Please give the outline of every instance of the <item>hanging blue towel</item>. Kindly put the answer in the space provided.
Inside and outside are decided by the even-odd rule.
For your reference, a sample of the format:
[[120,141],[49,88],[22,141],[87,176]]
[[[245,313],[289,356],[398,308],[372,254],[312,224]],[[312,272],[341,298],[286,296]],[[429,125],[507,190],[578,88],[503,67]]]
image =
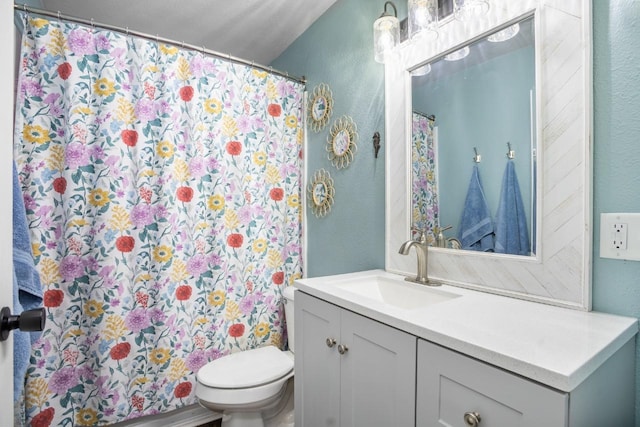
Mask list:
[[[23,311],[40,307],[43,300],[40,279],[34,265],[24,203],[17,173],[15,162],[13,168],[13,296],[13,314],[18,315]],[[27,333],[14,330],[14,399],[19,399],[23,390],[25,373],[30,359],[31,344],[39,338],[40,333],[36,332]]]
[[524,208],[517,177],[513,161],[509,159],[503,177],[501,193],[496,218],[496,235],[495,252],[500,253],[519,255],[530,255],[529,236]]
[[492,251],[494,248],[494,229],[490,211],[486,200],[481,182],[477,165],[475,165],[473,171],[466,198],[460,223],[459,231],[459,238],[463,249],[482,251]]

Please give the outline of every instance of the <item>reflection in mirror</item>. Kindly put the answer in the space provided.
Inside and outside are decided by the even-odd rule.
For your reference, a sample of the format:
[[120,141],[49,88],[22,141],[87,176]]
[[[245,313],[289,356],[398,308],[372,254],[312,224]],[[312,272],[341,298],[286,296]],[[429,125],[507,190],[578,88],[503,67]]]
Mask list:
[[313,200],[316,205],[320,205],[324,203],[325,201],[326,195],[327,193],[326,188],[324,183],[320,182],[319,182],[314,185],[313,192]]
[[[412,227],[426,231],[431,242],[442,227],[453,226],[446,237],[457,237],[462,243],[476,238],[491,239],[491,245],[463,245],[463,249],[480,248],[485,251],[521,255],[535,255],[536,199],[536,138],[534,18],[530,16],[506,28],[499,28],[492,34],[426,64],[421,64],[412,70],[412,130]],[[477,166],[481,192],[473,182],[473,166]],[[482,162],[474,163],[474,149],[481,154]],[[484,219],[487,226],[480,231],[477,227]],[[506,155],[509,151],[515,154],[512,159]],[[486,206],[485,212],[477,206]]]
[[313,120],[317,121],[321,121],[326,113],[327,107],[327,103],[325,97],[319,96],[312,102],[311,115]]
[[434,144],[434,117],[414,111],[412,117],[412,229],[425,233],[428,244],[434,244],[439,226],[439,211],[437,177],[437,148]]
[[333,150],[336,156],[342,156],[346,153],[349,146],[349,135],[345,129],[339,131],[336,135],[333,140]]

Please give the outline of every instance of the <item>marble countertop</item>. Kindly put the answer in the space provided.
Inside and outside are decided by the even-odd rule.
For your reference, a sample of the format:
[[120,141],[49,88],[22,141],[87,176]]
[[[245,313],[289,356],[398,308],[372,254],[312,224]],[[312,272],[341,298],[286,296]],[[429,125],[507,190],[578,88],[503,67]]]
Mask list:
[[338,284],[369,277],[380,277],[418,287],[424,286],[405,283],[402,276],[379,270],[296,280],[295,287],[304,292],[349,310],[443,346],[563,391],[571,392],[638,332],[638,319],[595,312],[586,312],[521,300],[445,285],[429,289],[457,296],[423,308],[408,309],[396,307],[361,293],[355,293]]

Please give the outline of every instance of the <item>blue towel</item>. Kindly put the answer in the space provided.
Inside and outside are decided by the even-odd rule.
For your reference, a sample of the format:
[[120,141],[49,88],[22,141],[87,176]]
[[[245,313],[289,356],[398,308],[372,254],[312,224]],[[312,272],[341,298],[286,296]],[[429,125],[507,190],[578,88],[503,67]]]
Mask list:
[[459,229],[459,238],[463,249],[482,251],[492,251],[494,248],[494,229],[490,211],[485,197],[477,165],[475,165],[472,174],[464,206]]
[[517,177],[513,161],[509,159],[503,177],[501,193],[496,218],[496,235],[495,252],[500,253],[519,255],[530,255],[529,236],[524,208]]
[[[42,289],[39,276],[34,265],[25,208],[16,168],[14,162],[13,169],[13,296],[13,315],[19,315],[23,311],[40,307],[42,303]],[[14,399],[19,399],[23,390],[25,373],[30,360],[31,344],[41,336],[38,332],[27,333],[14,330]]]

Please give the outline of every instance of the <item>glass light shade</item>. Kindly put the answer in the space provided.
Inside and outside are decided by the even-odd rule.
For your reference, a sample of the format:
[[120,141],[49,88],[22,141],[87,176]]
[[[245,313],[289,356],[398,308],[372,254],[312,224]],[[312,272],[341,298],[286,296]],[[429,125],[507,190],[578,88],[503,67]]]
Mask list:
[[486,14],[489,9],[489,0],[453,0],[454,6],[454,15],[456,19],[463,22],[472,20],[475,17]]
[[464,46],[464,47],[445,56],[443,60],[451,61],[455,61],[460,60],[466,57],[470,53],[470,49],[469,46]]
[[431,31],[436,31],[438,20],[438,0],[408,0],[408,29],[409,37],[412,38],[422,32]]
[[374,34],[374,57],[376,62],[384,63],[388,52],[399,43],[400,38],[399,21],[395,16],[385,15],[377,19],[373,24]]
[[427,63],[411,71],[411,75],[416,77],[425,75],[431,72],[431,64]]
[[512,38],[518,34],[520,28],[519,23],[510,26],[502,30],[488,36],[487,39],[490,42],[502,42],[508,40]]

